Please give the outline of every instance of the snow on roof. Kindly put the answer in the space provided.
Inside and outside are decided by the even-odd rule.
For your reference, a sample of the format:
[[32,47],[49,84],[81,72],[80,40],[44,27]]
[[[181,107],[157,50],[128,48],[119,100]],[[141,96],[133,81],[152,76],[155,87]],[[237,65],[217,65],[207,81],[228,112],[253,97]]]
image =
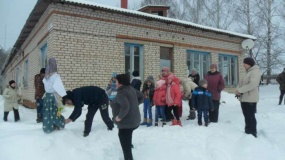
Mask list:
[[152,18],[164,21],[172,22],[184,25],[188,25],[194,27],[206,30],[212,31],[234,35],[239,37],[252,39],[256,39],[256,37],[251,35],[243,34],[226,30],[219,29],[211,27],[193,23],[191,22],[181,20],[155,15],[150,14],[134,10],[132,10],[121,8],[105,5],[100,4],[84,0],[62,0],[62,1],[79,4],[92,6],[105,9],[126,13],[132,14],[140,16]]
[[148,4],[150,5],[146,5],[142,7],[141,7],[138,9],[136,10],[138,11],[146,7],[160,7],[169,8],[171,6],[163,5],[156,5]]

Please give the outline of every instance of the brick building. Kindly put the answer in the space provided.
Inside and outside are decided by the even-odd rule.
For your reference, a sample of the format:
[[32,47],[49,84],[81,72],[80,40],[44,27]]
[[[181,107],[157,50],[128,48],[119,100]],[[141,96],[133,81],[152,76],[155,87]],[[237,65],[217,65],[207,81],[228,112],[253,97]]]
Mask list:
[[15,79],[19,87],[24,99],[25,106],[34,107],[34,88],[33,83],[34,75],[39,73],[40,69],[45,66],[47,58],[52,57],[56,57],[58,64],[58,70],[67,89],[88,85],[95,85],[105,88],[113,72],[122,73],[139,70],[142,78],[152,75],[156,77],[160,72],[162,66],[169,66],[176,75],[181,78],[187,77],[190,69],[196,68],[202,77],[209,69],[210,63],[217,63],[225,79],[228,90],[235,87],[241,74],[245,71],[242,66],[242,60],[244,56],[241,46],[242,41],[246,39],[256,39],[253,36],[217,29],[188,22],[165,17],[168,7],[158,6],[147,6],[135,11],[126,9],[107,6],[84,1],[84,3],[79,0],[38,0],[38,1],[26,22],[15,44],[10,56],[1,73],[3,76],[3,85],[7,84],[9,80]]

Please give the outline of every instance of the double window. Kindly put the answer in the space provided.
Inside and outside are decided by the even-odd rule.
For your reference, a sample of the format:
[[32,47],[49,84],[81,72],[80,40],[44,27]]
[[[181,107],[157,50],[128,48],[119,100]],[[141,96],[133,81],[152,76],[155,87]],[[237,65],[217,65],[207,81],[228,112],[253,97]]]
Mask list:
[[238,75],[237,64],[238,66],[237,56],[226,55],[220,54],[219,57],[219,69],[224,79],[225,85],[228,86],[236,86],[237,84]]
[[131,77],[133,71],[139,71],[140,76],[143,80],[143,46],[138,44],[132,44],[126,43],[125,46],[125,73],[128,73],[130,76]]
[[187,64],[188,72],[187,74],[189,75],[192,69],[196,69],[196,70],[199,74],[200,75],[200,79],[203,79],[205,74],[209,71],[210,59],[210,53],[206,52],[197,51],[189,50],[187,52]]

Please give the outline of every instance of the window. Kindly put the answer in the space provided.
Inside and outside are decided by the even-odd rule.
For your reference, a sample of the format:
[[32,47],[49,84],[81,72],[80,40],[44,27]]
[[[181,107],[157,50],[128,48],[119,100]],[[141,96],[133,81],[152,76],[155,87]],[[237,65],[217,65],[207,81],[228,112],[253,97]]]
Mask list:
[[21,87],[21,74],[20,76],[21,72],[21,68],[19,67],[17,67],[16,72],[16,83],[18,87]]
[[143,80],[143,47],[142,45],[134,44],[125,44],[125,73],[128,73],[130,76],[131,77],[133,71],[139,71],[140,75],[140,76]]
[[24,82],[24,87],[27,88],[28,88],[28,78],[29,66],[29,62],[27,59],[25,62],[25,69]]
[[226,55],[220,54],[219,57],[219,69],[224,79],[226,87],[227,86],[236,86],[237,84],[237,78],[238,80],[237,71],[237,56]]
[[41,50],[41,54],[40,58],[41,68],[45,68],[47,61],[47,44],[46,44],[42,46]]
[[172,73],[173,71],[173,57],[172,48],[162,47],[160,47],[160,70],[159,70],[160,72],[163,67],[168,67]]
[[195,68],[199,74],[200,75],[200,79],[203,79],[205,74],[209,71],[210,59],[210,54],[207,52],[202,52],[198,51],[188,50],[187,53],[187,63],[188,71],[187,76],[189,75],[191,70]]

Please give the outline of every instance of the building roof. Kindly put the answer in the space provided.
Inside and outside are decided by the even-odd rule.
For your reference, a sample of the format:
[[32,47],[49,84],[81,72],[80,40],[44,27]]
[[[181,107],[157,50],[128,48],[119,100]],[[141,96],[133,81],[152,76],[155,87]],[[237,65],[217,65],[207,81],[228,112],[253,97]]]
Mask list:
[[54,3],[62,3],[80,6],[90,8],[98,8],[103,10],[110,11],[132,16],[144,17],[149,19],[153,19],[159,21],[174,24],[186,26],[194,28],[222,34],[226,34],[226,35],[238,37],[246,39],[255,39],[257,38],[251,35],[243,34],[226,30],[219,29],[202,25],[186,21],[171,18],[155,15],[134,10],[132,10],[104,5],[91,2],[84,0],[38,0],[34,8],[30,14],[17,40],[13,47],[13,48],[8,59],[5,64],[2,68],[1,75],[4,71],[7,66],[8,63],[12,60],[15,55],[20,49],[23,44],[30,34],[41,17],[49,5],[49,4]]

